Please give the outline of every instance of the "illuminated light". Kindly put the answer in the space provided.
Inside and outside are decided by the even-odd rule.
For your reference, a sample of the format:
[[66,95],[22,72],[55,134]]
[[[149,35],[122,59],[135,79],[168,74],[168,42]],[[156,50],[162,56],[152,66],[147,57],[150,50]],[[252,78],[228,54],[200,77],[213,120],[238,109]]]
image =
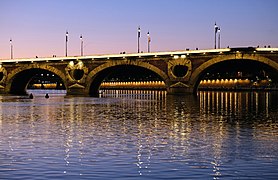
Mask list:
[[180,56],[176,55],[175,54],[174,59],[178,59],[179,57]]
[[92,58],[92,62],[94,59],[95,58]]
[[256,51],[254,51],[252,52],[256,53]]
[[221,50],[220,54],[224,53],[222,52]]
[[79,67],[83,67],[83,62],[81,61],[79,61],[78,64]]
[[74,62],[72,61],[70,61],[69,64],[72,68],[74,66]]
[[0,64],[0,68],[2,68],[2,64]]
[[47,59],[46,62],[49,62]]
[[33,61],[30,62],[33,63]]
[[157,57],[157,55],[154,56]]
[[189,56],[189,53],[187,53],[187,56]]
[[268,47],[270,48],[256,48],[257,51],[271,51],[269,52],[274,51],[278,51],[278,48],[272,48]]
[[61,62],[65,61],[63,60],[62,58]]
[[107,57],[107,59],[110,59],[110,57]]
[[205,52],[202,54],[206,54],[206,52]]
[[182,59],[186,58],[186,55],[181,55],[181,58],[184,58]]
[[173,56],[173,54],[172,54],[169,56]]
[[239,53],[239,51],[237,51],[235,52]]
[[18,61],[15,62],[18,63]]

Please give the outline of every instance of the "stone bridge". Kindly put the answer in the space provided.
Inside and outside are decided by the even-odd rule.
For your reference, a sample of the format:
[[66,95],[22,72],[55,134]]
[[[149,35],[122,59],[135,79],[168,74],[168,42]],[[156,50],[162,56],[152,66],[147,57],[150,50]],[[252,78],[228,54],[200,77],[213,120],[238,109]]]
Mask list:
[[166,52],[143,53],[129,54],[115,54],[107,55],[85,56],[63,57],[44,58],[14,59],[0,60],[0,93],[5,94],[22,94],[26,93],[26,88],[32,77],[39,73],[46,72],[50,72],[60,77],[66,89],[68,95],[98,96],[98,91],[101,83],[108,74],[120,68],[124,68],[135,67],[147,69],[153,72],[164,81],[167,88],[167,93],[172,94],[196,93],[200,81],[208,71],[209,69],[220,68],[219,63],[225,66],[225,62],[234,62],[232,63],[243,62],[256,63],[267,68],[267,71],[271,71],[273,76],[278,76],[278,48],[262,48],[244,47],[242,48],[230,48],[220,49],[198,50],[189,50]]

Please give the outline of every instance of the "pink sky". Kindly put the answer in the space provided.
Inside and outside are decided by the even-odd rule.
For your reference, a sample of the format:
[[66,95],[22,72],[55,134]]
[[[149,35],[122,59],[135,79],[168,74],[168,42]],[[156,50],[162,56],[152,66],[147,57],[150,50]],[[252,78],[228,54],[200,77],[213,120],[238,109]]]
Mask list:
[[50,57],[54,55],[61,56],[65,56],[65,33],[68,29],[69,34],[68,51],[69,56],[80,55],[80,34],[83,34],[84,44],[84,54],[86,55],[119,53],[123,51],[130,53],[137,51],[137,26],[141,27],[140,49],[145,52],[147,51],[147,32],[150,31],[151,37],[151,51],[162,51],[181,50],[187,48],[194,49],[197,47],[200,49],[206,49],[213,48],[214,44],[214,23],[216,22],[221,28],[221,43],[222,47],[251,46],[261,46],[270,45],[273,47],[278,47],[278,26],[277,22],[278,12],[276,8],[278,7],[278,1],[274,0],[221,0],[143,0],[139,1],[121,0],[49,0],[45,1],[39,0],[0,0],[0,59],[10,59],[10,45],[9,41],[11,37],[13,41],[14,58],[41,57]]

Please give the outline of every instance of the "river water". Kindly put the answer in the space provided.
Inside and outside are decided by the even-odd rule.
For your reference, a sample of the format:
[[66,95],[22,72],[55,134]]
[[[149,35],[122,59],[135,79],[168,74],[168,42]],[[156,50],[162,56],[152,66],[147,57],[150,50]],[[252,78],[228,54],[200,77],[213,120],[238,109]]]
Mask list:
[[199,92],[197,97],[191,96],[171,96],[162,91],[120,91],[112,90],[102,92],[101,98],[83,97],[68,97],[62,92],[55,91],[50,93],[50,99],[44,99],[44,92],[32,91],[35,99],[30,99],[20,96],[0,96],[0,179],[142,179],[276,179],[278,175],[278,92]]

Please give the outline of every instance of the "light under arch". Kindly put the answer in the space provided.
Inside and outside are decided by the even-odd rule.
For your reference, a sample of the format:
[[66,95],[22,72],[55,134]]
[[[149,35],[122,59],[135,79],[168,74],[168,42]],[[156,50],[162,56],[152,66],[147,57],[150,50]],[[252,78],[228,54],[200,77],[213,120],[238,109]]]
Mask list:
[[226,61],[235,60],[241,61],[248,60],[259,62],[264,64],[278,71],[278,63],[268,58],[255,54],[246,54],[238,53],[237,56],[233,55],[220,56],[215,58],[213,58],[204,63],[200,66],[194,70],[190,78],[189,83],[194,90],[194,94],[197,90],[198,82],[201,79],[199,79],[203,72],[207,70],[210,67],[218,63]]
[[[153,72],[159,76],[164,82],[166,85],[167,88],[169,84],[169,79],[168,75],[158,68],[151,64],[139,61],[133,60],[125,60],[123,61],[110,61],[106,63],[99,66],[93,70],[88,74],[86,82],[88,82],[88,85],[85,90],[88,93],[86,94],[91,94],[91,92],[90,92],[92,87],[91,87],[93,83],[96,79],[99,74],[107,69],[112,68],[118,66],[125,66],[123,65],[132,66],[136,66],[147,69]],[[98,86],[97,88],[99,88]]]
[[24,65],[14,70],[10,73],[8,74],[6,82],[5,91],[9,93],[10,93],[12,88],[13,82],[17,76],[25,71],[37,69],[41,70],[48,71],[56,75],[61,79],[67,90],[67,82],[65,74],[56,68],[48,65],[30,64],[26,65]]

